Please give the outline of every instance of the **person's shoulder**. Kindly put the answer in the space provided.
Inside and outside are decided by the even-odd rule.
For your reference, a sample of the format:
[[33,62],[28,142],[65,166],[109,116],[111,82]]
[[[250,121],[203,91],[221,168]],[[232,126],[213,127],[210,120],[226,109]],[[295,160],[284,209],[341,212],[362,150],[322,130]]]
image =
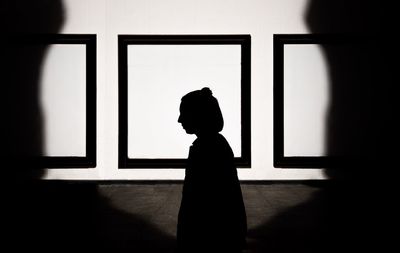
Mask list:
[[224,136],[222,134],[218,133],[214,135],[204,136],[195,140],[192,146],[200,148],[214,149],[229,148],[230,148],[230,146],[228,142]]
[[216,143],[217,141],[216,145],[221,149],[224,150],[229,153],[233,153],[233,152],[229,143],[225,137],[221,134],[218,134],[216,138]]
[[218,133],[215,138],[215,139],[218,144],[226,146],[226,145],[229,146],[229,144],[227,140],[222,134]]

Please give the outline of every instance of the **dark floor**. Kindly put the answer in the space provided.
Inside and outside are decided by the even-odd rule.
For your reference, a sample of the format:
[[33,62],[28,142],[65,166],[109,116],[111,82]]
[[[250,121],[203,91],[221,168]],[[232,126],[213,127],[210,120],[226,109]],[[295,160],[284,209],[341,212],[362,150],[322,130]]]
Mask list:
[[[163,235],[162,238],[171,239],[173,240],[176,233],[177,216],[180,204],[180,196],[182,188],[180,184],[160,184],[158,185],[103,185],[99,187],[100,194],[109,200],[111,205],[116,209],[128,213],[145,221],[142,225],[144,230],[150,226],[159,233]],[[250,233],[248,238],[249,246],[249,252],[253,252],[254,248],[259,244],[258,239],[257,230],[284,210],[295,206],[303,202],[307,201],[316,190],[316,188],[300,184],[290,184],[254,185],[242,184],[243,197],[245,202],[248,222],[248,228]],[[154,240],[156,244],[159,238],[153,238],[151,233],[146,235],[143,231],[140,236],[149,236],[145,239]],[[134,228],[140,230],[143,228]],[[105,213],[105,220],[107,218]]]
[[[182,184],[113,184],[50,182],[29,185],[16,191],[3,201],[6,213],[3,231],[8,231],[4,238],[10,245],[13,253],[23,249],[39,250],[49,252],[92,252],[97,251],[118,252],[174,252],[176,227]],[[255,184],[241,183],[248,218],[248,248],[245,253],[256,252],[289,253],[297,252],[342,252],[344,247],[350,252],[360,252],[361,248],[378,248],[381,253],[382,244],[377,245],[377,234],[385,234],[375,222],[374,215],[379,215],[379,222],[384,221],[381,211],[376,212],[384,207],[371,194],[352,186],[334,187],[296,183]]]

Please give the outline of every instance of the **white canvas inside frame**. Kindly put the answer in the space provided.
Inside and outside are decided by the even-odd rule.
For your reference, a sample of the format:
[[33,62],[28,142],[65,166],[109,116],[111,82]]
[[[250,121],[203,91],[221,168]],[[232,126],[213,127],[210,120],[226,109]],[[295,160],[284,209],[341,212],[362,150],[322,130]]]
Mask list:
[[42,112],[43,112],[44,156],[86,156],[86,45],[64,44],[56,44],[47,46],[47,52],[42,66],[40,88]]
[[209,87],[219,102],[224,118],[225,125],[222,133],[230,143],[236,157],[241,157],[241,45],[128,45],[128,158],[187,158],[189,148],[196,136],[187,134],[178,122],[180,101],[183,96],[191,91],[200,89],[204,87]]
[[312,44],[290,44],[284,46],[284,156],[322,156],[326,155],[326,135],[326,117],[329,100],[329,76],[327,63],[320,45]]

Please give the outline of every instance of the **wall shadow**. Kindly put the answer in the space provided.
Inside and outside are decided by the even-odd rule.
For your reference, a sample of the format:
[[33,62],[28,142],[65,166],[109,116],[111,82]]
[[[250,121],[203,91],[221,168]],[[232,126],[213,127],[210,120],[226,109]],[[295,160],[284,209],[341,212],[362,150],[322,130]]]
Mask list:
[[396,123],[394,117],[398,111],[398,104],[395,93],[396,89],[395,84],[398,79],[395,73],[396,47],[392,46],[387,34],[395,28],[394,17],[394,7],[386,1],[379,2],[371,1],[343,1],[328,1],[310,0],[304,20],[312,33],[327,34],[339,34],[350,35],[358,41],[349,41],[349,45],[343,46],[322,45],[322,49],[327,62],[330,82],[326,129],[326,151],[329,156],[343,156],[348,157],[350,161],[328,170],[326,175],[330,178],[340,178],[360,181],[363,177],[371,179],[383,173],[376,173],[393,164],[395,156],[394,144],[397,133]]
[[[141,217],[115,209],[110,202],[99,194],[97,185],[93,183],[72,183],[60,181],[48,181],[42,180],[45,170],[31,163],[31,158],[43,155],[44,132],[43,125],[44,120],[40,98],[40,83],[42,67],[48,48],[44,46],[24,48],[7,41],[1,40],[1,76],[2,80],[0,105],[1,111],[1,161],[2,197],[0,201],[2,209],[2,236],[3,247],[9,251],[34,252],[91,252],[107,250],[111,252],[172,252],[175,239],[167,235]],[[59,0],[5,0],[0,3],[0,18],[4,38],[30,34],[59,34],[67,16],[63,2]]]
[[326,169],[326,175],[329,180],[316,185],[318,189],[308,201],[283,211],[271,220],[249,232],[250,237],[258,238],[259,243],[254,246],[254,252],[272,252],[276,253],[291,252],[360,252],[366,250],[385,252],[394,246],[395,241],[394,236],[390,231],[389,227],[397,228],[398,208],[394,207],[396,200],[395,189],[397,145],[398,141],[398,124],[395,119],[399,113],[399,100],[397,96],[398,75],[395,68],[398,50],[389,35],[395,31],[396,9],[393,3],[385,1],[310,0],[304,16],[311,33],[359,35],[372,37],[368,43],[356,47],[352,46],[340,52],[336,47],[322,46],[328,65],[330,84],[326,150],[329,155],[350,155],[357,162]]
[[40,98],[40,79],[42,66],[48,47],[44,46],[27,47],[17,46],[13,39],[17,36],[31,34],[54,34],[60,31],[65,20],[64,6],[60,0],[51,1],[45,0],[35,1],[22,0],[18,1],[2,1],[0,15],[4,40],[2,40],[1,76],[3,81],[1,96],[1,112],[2,121],[0,134],[3,142],[1,146],[2,170],[3,177],[16,182],[23,180],[29,180],[43,176],[43,170],[37,166],[30,163],[34,157],[40,157],[43,153],[44,136],[43,131],[43,116]]

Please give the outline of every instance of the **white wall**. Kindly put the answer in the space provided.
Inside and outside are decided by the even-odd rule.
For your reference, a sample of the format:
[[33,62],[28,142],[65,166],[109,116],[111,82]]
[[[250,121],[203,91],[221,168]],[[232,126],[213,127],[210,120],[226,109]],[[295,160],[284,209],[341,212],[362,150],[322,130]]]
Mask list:
[[241,80],[241,45],[129,45],[128,51],[128,158],[186,158],[188,154],[188,148],[195,139],[195,135],[187,135],[178,121],[181,97],[189,92],[205,87],[209,87],[217,98],[224,117],[224,128],[221,133],[228,139],[236,157],[241,157],[241,98],[240,94]]
[[284,156],[322,156],[326,155],[326,126],[329,103],[329,87],[330,83],[329,72],[321,46],[314,44],[292,44],[284,46],[284,148]]
[[41,107],[44,115],[43,122],[43,128],[45,133],[43,147],[44,155],[49,156],[62,156],[66,154],[73,156],[86,156],[86,145],[85,141],[86,137],[86,91],[85,87],[86,79],[85,45],[78,45],[56,44],[48,47],[47,52],[43,66],[41,67],[40,96]]
[[61,33],[82,33],[97,34],[97,75],[98,99],[97,110],[98,116],[97,127],[98,131],[97,144],[98,159],[96,169],[49,169],[45,178],[52,179],[134,179],[142,180],[151,179],[184,179],[184,169],[118,169],[118,83],[117,34],[250,34],[252,38],[251,86],[252,165],[251,169],[239,169],[239,177],[243,180],[323,179],[323,170],[313,169],[278,169],[273,167],[273,49],[273,33],[309,33],[303,18],[308,0],[117,0],[65,0],[66,20]]

